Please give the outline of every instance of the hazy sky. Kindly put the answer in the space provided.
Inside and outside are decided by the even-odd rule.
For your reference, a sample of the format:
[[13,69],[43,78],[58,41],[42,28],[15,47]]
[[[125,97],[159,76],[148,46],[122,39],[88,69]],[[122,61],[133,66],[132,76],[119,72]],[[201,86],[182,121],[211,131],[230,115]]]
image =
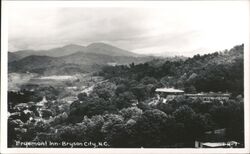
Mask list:
[[108,6],[104,7],[83,7],[85,6],[77,7],[48,7],[20,5],[10,5],[8,11],[9,23],[8,21],[9,35],[9,50],[14,51],[24,49],[46,49],[71,44],[87,45],[94,42],[104,42],[128,50],[138,53],[153,54],[162,54],[173,53],[187,55],[192,55],[196,53],[203,53],[231,48],[235,45],[243,43],[248,30],[248,1],[209,1],[205,2],[191,1],[186,2],[182,1],[170,1],[166,2],[162,2],[158,5],[147,6],[141,5],[130,7],[127,4],[122,7],[112,7]]

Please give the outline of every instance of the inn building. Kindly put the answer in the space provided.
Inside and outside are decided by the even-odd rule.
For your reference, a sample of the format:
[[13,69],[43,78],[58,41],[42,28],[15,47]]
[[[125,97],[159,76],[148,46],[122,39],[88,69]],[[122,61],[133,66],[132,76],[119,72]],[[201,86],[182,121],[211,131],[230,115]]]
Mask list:
[[187,98],[195,99],[199,99],[204,103],[209,103],[215,100],[217,100],[221,102],[229,100],[229,99],[231,95],[230,93],[226,93],[216,92],[218,93],[213,92],[205,93],[187,94],[182,90],[173,88],[158,88],[154,91],[156,92],[157,99],[163,100],[163,103],[165,103],[172,100],[178,96],[183,96]]
[[171,88],[158,88],[154,91],[157,93],[157,99],[162,99],[163,101],[164,104],[166,101],[172,100],[178,96],[179,95],[183,95],[184,93],[184,91],[182,90]]

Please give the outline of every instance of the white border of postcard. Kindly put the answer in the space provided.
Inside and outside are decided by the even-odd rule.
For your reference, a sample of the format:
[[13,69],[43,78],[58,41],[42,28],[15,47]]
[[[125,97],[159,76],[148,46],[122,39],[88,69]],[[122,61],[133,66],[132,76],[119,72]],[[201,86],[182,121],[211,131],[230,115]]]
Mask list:
[[[62,153],[100,153],[104,154],[109,153],[121,153],[119,154],[128,153],[163,153],[217,153],[249,153],[249,137],[249,110],[250,112],[249,103],[249,42],[249,29],[246,30],[247,32],[245,36],[244,49],[244,99],[245,135],[245,148],[225,149],[220,148],[216,149],[196,149],[192,148],[168,149],[159,148],[149,149],[133,149],[129,148],[125,149],[119,148],[102,149],[86,148],[81,149],[79,148],[72,149],[68,148],[7,148],[7,87],[8,83],[7,74],[7,64],[8,42],[8,10],[7,12],[9,6],[28,7],[98,7],[116,7],[120,6],[127,7],[163,7],[166,5],[166,1],[101,1],[2,1],[2,25],[1,38],[2,42],[1,57],[1,149],[1,153]],[[250,8],[250,1],[246,0],[242,0],[248,7],[248,11]],[[249,20],[249,13],[247,18],[248,27],[250,27]],[[204,1],[195,1],[198,3],[202,3]],[[178,1],[181,3],[184,1]]]

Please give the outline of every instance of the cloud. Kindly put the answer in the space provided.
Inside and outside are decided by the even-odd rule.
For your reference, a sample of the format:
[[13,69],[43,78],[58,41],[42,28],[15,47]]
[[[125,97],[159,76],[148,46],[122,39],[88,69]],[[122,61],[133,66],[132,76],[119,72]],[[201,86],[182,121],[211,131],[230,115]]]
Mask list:
[[17,6],[9,8],[9,50],[32,49],[46,49],[61,46],[71,43],[83,45],[87,45],[93,42],[105,42],[132,51],[139,53],[145,53],[149,54],[169,52],[181,52],[185,55],[187,51],[189,55],[191,50],[202,49],[209,51],[229,48],[237,44],[243,43],[246,32],[248,23],[248,12],[247,1],[225,1],[215,2],[217,1],[203,2],[192,1],[186,2],[176,2],[170,1],[154,5],[152,7],[141,5],[131,7],[127,6],[123,7],[47,7],[21,7]]

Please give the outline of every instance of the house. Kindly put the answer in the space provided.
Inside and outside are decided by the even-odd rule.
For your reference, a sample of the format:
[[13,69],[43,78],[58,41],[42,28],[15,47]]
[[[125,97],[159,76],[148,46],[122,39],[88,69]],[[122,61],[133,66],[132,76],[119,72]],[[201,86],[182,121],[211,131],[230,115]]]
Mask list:
[[35,105],[39,108],[44,108],[46,103],[48,102],[45,96],[44,96],[42,100]]
[[176,96],[185,94],[184,93],[184,91],[182,90],[171,88],[158,88],[154,91],[157,93],[157,97],[158,99],[162,99],[164,104],[166,101],[173,100],[175,97],[176,99]]
[[16,110],[20,111],[28,108],[30,106],[26,103],[22,103],[15,105],[13,109]]
[[73,102],[78,100],[78,98],[74,96],[69,96],[62,99],[62,101],[64,101],[70,104]]
[[133,99],[132,101],[131,99],[132,105],[133,106],[137,106],[139,103],[137,99]]

